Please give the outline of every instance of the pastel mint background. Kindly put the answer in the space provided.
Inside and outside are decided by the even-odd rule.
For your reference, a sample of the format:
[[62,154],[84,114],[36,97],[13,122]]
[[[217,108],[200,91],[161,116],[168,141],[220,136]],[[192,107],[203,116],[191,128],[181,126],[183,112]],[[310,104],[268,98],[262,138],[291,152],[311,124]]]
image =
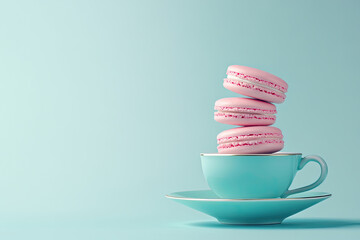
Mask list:
[[[267,1],[86,1],[76,0],[54,1],[35,1],[1,1],[0,6],[0,198],[0,238],[5,239],[203,239],[235,238],[300,239],[308,238],[327,239],[355,239],[360,233],[359,145],[360,123],[359,105],[360,19],[360,2],[355,0],[337,1]],[[285,136],[285,151],[290,151],[321,155],[329,165],[329,177],[315,190],[333,192],[333,197],[285,221],[284,225],[252,228],[247,227],[231,228],[219,225],[211,218],[166,199],[163,195],[172,192],[207,188],[200,166],[200,152],[216,152],[216,134],[230,127],[213,121],[213,104],[218,98],[237,96],[221,86],[227,66],[234,64],[244,65],[268,71],[286,80],[290,87],[285,103],[279,105],[276,126],[282,129]],[[315,181],[319,171],[318,166],[310,164],[296,176],[293,187],[298,187]]]

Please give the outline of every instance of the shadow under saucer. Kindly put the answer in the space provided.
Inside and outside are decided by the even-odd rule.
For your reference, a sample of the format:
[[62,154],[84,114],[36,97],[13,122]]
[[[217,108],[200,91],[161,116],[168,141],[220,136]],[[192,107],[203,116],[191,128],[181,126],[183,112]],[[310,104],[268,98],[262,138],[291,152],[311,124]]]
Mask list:
[[186,223],[187,226],[195,227],[212,228],[220,228],[243,229],[314,229],[337,228],[360,228],[360,219],[292,219],[286,220],[281,224],[271,225],[231,225],[221,224],[216,221],[203,221]]

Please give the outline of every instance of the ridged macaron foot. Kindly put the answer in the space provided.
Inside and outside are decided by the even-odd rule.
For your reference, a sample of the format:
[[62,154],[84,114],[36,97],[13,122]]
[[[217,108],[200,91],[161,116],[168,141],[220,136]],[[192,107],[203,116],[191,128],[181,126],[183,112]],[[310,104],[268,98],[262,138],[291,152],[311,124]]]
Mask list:
[[223,86],[229,90],[243,95],[266,101],[276,103],[282,103],[285,99],[288,86],[286,82],[280,78],[274,75],[264,71],[249,67],[236,65],[228,66],[227,72],[227,76],[224,80]]
[[216,100],[214,109],[218,111],[214,113],[214,119],[221,123],[233,125],[244,126],[265,126],[270,125],[274,123],[276,119],[276,106],[270,103],[263,101],[254,99],[246,98],[234,97],[232,98],[227,98],[219,99],[217,102]]
[[284,146],[283,136],[281,130],[275,127],[265,126],[254,126],[250,127],[240,127],[226,130],[217,135],[218,148],[218,153],[227,154],[268,154],[276,152],[281,150]]

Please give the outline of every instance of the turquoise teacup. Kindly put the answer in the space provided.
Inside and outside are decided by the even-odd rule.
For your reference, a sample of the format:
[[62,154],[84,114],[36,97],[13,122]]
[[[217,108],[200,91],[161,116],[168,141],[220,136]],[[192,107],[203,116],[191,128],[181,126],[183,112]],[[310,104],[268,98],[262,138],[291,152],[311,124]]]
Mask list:
[[[328,171],[326,162],[321,157],[313,155],[304,157],[299,153],[277,153],[273,154],[245,154],[241,155],[225,154],[201,154],[201,160],[203,172],[209,186],[220,198],[241,199],[256,199],[286,197],[289,195],[310,190],[316,187],[322,183],[326,177]],[[296,172],[304,167],[310,161],[317,162],[321,168],[321,175],[315,182],[307,186],[291,190],[288,190],[295,176]]]

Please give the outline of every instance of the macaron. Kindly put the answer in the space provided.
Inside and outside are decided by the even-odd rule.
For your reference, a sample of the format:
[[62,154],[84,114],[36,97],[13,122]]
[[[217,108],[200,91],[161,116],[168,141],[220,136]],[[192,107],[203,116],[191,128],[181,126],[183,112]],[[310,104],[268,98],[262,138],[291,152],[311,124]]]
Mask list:
[[266,101],[274,103],[282,103],[285,99],[288,86],[286,82],[280,78],[270,73],[264,71],[249,67],[236,65],[228,66],[227,72],[227,76],[224,80],[223,86],[229,90],[243,95]]
[[214,119],[221,123],[233,125],[244,126],[252,126],[256,125],[263,126],[270,125],[274,123],[276,119],[276,106],[270,103],[259,100],[247,98],[234,97],[232,98],[224,98],[216,101],[214,109],[218,111],[214,113]]
[[281,150],[284,146],[283,136],[281,130],[275,127],[265,126],[253,126],[249,127],[240,127],[226,130],[217,135],[218,148],[218,153],[227,154],[268,154],[276,152]]

